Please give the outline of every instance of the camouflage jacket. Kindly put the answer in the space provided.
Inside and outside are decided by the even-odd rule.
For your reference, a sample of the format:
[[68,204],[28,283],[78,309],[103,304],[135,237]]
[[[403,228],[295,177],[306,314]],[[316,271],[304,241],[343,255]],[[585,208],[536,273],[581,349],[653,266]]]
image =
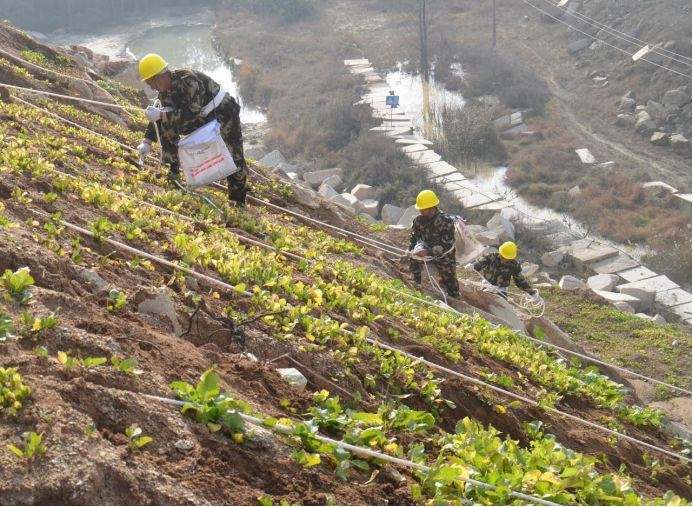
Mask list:
[[[215,98],[220,89],[220,85],[204,73],[188,69],[171,70],[172,81],[170,89],[157,94],[163,108],[170,107],[172,111],[166,113],[166,121],[162,122],[162,129],[173,129],[177,135],[187,135],[203,125],[216,118],[223,125],[229,121],[238,122],[238,130],[240,134],[239,106],[233,98],[227,93],[221,103],[206,117],[201,115],[202,109]],[[153,124],[149,123],[145,134],[146,138],[152,141],[156,141],[156,135]]]
[[[443,259],[455,259],[455,253],[454,249],[455,241],[455,222],[453,218],[441,212],[437,212],[432,218],[426,218],[420,215],[413,220],[410,237],[409,250],[413,250],[417,243],[421,241],[427,245],[431,250],[437,246],[442,247],[444,253],[452,249]],[[429,255],[435,255],[430,250]]]
[[499,253],[489,253],[474,263],[474,269],[482,274],[488,282],[499,287],[509,287],[512,278],[517,286],[526,292],[532,293],[534,290],[522,274],[522,269],[517,260],[510,260],[502,261]]

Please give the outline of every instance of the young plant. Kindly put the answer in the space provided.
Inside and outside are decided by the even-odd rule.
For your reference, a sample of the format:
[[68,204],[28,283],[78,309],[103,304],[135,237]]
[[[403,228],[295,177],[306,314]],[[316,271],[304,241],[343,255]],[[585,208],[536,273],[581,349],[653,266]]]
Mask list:
[[57,354],[58,361],[64,366],[69,369],[76,367],[87,369],[101,365],[107,362],[107,359],[103,357],[91,357],[83,358],[80,356],[74,357],[69,354],[60,350]]
[[23,441],[22,450],[12,445],[7,445],[8,449],[18,456],[26,459],[30,461],[37,456],[43,456],[46,450],[42,440],[43,433],[37,434],[33,432],[23,434]]
[[138,364],[136,359],[130,358],[122,360],[115,355],[111,357],[111,362],[113,365],[119,372],[129,374],[135,375],[139,375],[143,373],[143,371],[137,368]]
[[116,289],[112,289],[109,293],[109,303],[107,307],[108,310],[114,312],[118,310],[129,303],[124,292],[122,292]]
[[128,449],[131,451],[138,449],[149,443],[153,440],[150,436],[142,436],[142,430],[136,423],[132,423],[124,432],[128,440]]
[[4,273],[0,279],[3,285],[10,294],[5,294],[5,299],[9,301],[13,300],[20,303],[22,305],[28,304],[32,297],[32,295],[29,290],[29,287],[34,284],[34,279],[30,276],[30,271],[28,267],[23,267],[14,272],[8,269]]
[[31,389],[23,384],[23,380],[16,368],[0,368],[0,412],[4,411],[16,417],[18,410],[22,408],[22,402],[29,397],[31,393]]
[[14,325],[12,317],[6,314],[0,308],[0,342],[4,342],[10,340],[13,336]]
[[39,318],[34,319],[32,326],[32,332],[37,333],[44,330],[54,327],[58,324],[57,314],[61,308],[57,308],[56,310],[49,315]]

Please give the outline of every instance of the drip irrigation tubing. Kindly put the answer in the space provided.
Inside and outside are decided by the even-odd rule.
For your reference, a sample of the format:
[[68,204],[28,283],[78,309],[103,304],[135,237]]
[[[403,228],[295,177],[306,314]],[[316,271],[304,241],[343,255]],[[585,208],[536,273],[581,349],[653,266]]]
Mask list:
[[[330,444],[362,456],[378,459],[425,473],[430,473],[433,469],[431,467],[375,451],[320,435],[312,432],[311,436],[324,443]],[[279,424],[271,426],[264,425],[266,420],[239,412],[235,412],[245,421],[278,433],[292,435],[292,428]],[[178,406],[200,406],[194,403],[141,393],[131,393],[151,400]],[[522,500],[534,502],[538,504],[551,506],[562,505],[509,489],[509,495]],[[483,489],[496,490],[496,486],[472,479],[459,476],[455,479]]]
[[[120,249],[168,267],[180,270],[197,278],[227,290],[251,297],[254,295],[246,290],[240,290],[235,286],[165,259],[109,238],[104,238],[102,241]],[[368,343],[376,347],[398,353],[413,360],[417,360],[433,369],[449,374],[482,386],[527,403],[533,406],[540,407],[538,402],[524,396],[514,393],[440,365],[408,353],[370,338],[362,338]],[[635,438],[559,410],[552,407],[545,407],[545,410],[550,411],[586,425],[678,459],[692,463],[692,460],[676,453],[653,445]],[[90,231],[81,227],[61,219],[59,220],[62,225],[79,233],[93,238],[94,234]],[[51,219],[45,213],[30,209],[33,213],[45,219]],[[351,330],[344,329],[346,334],[355,335]]]
[[[519,334],[523,337],[535,343],[545,346],[554,348],[567,353],[623,372],[667,387],[690,395],[691,391],[654,379],[626,369],[574,351],[523,334]],[[53,115],[62,120],[75,126],[98,135],[103,138],[129,149],[131,148],[102,134],[98,133],[78,124],[54,114],[24,100],[17,99],[24,103],[45,112]],[[459,316],[466,317],[466,315],[451,307],[446,304],[444,307],[401,291],[385,287],[386,289],[414,299],[434,307],[447,311],[451,311]],[[263,204],[267,204],[283,211],[294,215],[338,230],[348,234],[357,234],[348,231],[286,209],[274,204],[269,203],[256,199]],[[265,248],[270,248],[283,254],[301,260],[310,261],[298,255],[276,249],[276,248],[258,241],[236,234],[240,238],[244,239],[250,243]],[[213,281],[218,284],[224,283],[165,260],[169,266],[189,273],[194,275],[203,277],[209,281]],[[172,213],[192,222],[192,218],[180,214],[145,201],[142,201],[146,204],[167,213]],[[84,233],[93,236],[91,232],[77,226],[73,226]],[[132,252],[132,247],[122,244],[122,246]],[[232,286],[228,284],[223,284],[228,288],[236,289]],[[134,198],[118,192],[122,196],[133,199]],[[245,294],[252,296],[249,292],[245,291]],[[73,177],[73,176],[62,173],[68,176]]]

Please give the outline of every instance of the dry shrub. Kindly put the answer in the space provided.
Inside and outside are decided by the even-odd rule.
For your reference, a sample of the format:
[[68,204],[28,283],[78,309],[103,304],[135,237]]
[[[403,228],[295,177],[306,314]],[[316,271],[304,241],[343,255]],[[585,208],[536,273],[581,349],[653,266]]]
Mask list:
[[462,208],[457,200],[446,193],[444,189],[430,183],[427,178],[424,170],[413,163],[390,139],[380,135],[366,132],[344,151],[341,164],[345,171],[347,189],[359,183],[371,185],[378,189],[376,197],[383,204],[388,203],[403,207],[411,206],[415,201],[416,197],[421,190],[429,188],[435,190],[441,201],[441,208],[447,212],[461,212]]

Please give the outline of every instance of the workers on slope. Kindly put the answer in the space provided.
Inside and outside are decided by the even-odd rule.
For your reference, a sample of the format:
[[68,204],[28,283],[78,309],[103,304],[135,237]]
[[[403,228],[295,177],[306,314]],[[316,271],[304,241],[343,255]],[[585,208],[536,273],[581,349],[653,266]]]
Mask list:
[[440,201],[434,192],[430,190],[423,190],[417,195],[415,207],[421,214],[414,219],[410,236],[409,250],[411,253],[410,270],[416,282],[421,284],[421,276],[425,257],[433,257],[430,261],[436,268],[446,291],[450,297],[459,297],[459,285],[456,275],[455,240],[455,223],[453,218],[439,211],[437,206]]
[[480,273],[488,283],[498,288],[501,296],[507,299],[507,292],[512,279],[519,288],[531,295],[536,299],[539,295],[537,290],[533,289],[522,273],[522,269],[519,263],[516,259],[517,253],[517,247],[515,243],[511,242],[506,242],[500,246],[498,253],[491,253],[487,254],[475,262],[466,265],[465,269],[472,269]]
[[[243,144],[240,119],[240,106],[219,84],[203,73],[188,69],[169,70],[167,62],[160,56],[155,54],[148,54],[139,61],[139,72],[142,80],[158,92],[161,108],[150,106],[145,110],[145,115],[150,122],[156,122],[160,133],[164,162],[170,164],[169,177],[177,180],[180,170],[177,145],[181,135],[187,135],[215,118],[221,124],[221,135],[228,148],[239,170],[227,178],[229,199],[233,201],[240,207],[245,207],[247,174],[248,171],[243,152]],[[149,153],[152,144],[156,139],[156,132],[153,123],[150,123],[141,144],[136,148],[141,155]]]

